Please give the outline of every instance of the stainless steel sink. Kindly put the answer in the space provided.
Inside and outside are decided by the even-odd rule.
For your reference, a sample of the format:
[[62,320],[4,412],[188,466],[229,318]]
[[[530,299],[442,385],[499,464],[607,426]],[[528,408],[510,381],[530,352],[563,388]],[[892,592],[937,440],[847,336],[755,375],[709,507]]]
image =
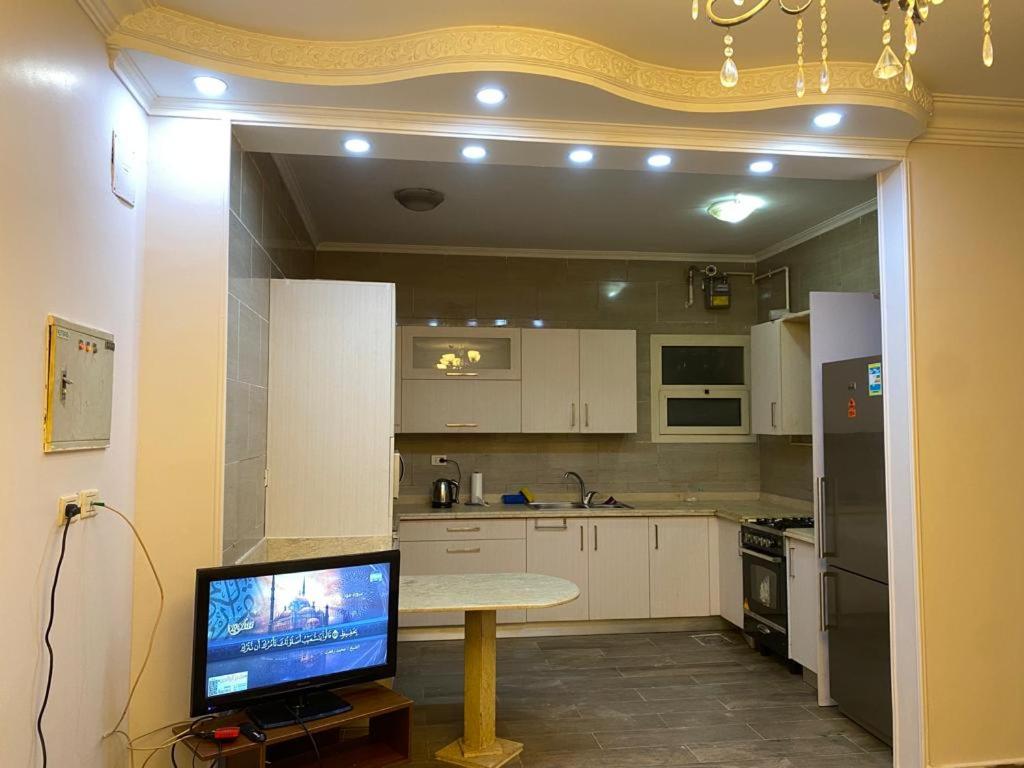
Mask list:
[[588,506],[576,501],[558,501],[556,502],[531,502],[527,505],[532,509],[543,511],[551,511],[575,509],[634,509],[630,505],[620,502],[616,502],[612,504],[596,504]]

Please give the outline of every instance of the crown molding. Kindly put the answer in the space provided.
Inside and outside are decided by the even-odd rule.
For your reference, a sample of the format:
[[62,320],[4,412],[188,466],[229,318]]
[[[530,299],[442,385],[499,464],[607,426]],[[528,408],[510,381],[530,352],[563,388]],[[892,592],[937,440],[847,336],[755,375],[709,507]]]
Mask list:
[[316,225],[291,162],[286,155],[271,154],[271,156],[278,169],[287,190],[293,201],[310,238],[313,243],[318,243],[320,238]]
[[108,48],[111,69],[143,110],[148,114],[153,114],[153,107],[158,99],[155,89],[132,57],[125,52],[112,48]]
[[872,199],[838,214],[758,252],[753,255],[752,259],[758,263],[801,244],[853,221],[868,213],[877,210],[877,199]]
[[923,143],[1017,148],[1024,147],[1024,99],[1018,99],[966,96],[953,94],[936,94],[934,98],[934,115],[926,132],[915,141]]
[[919,83],[909,94],[895,78],[885,82],[872,76],[873,63],[830,61],[832,87],[827,97],[816,93],[803,100],[795,96],[793,65],[743,70],[738,86],[728,90],[721,85],[717,70],[699,71],[674,68],[642,61],[596,42],[547,30],[508,26],[472,26],[450,27],[370,40],[350,41],[321,41],[277,36],[222,24],[158,6],[125,17],[108,37],[108,44],[121,48],[136,49],[232,74],[288,83],[335,85],[363,85],[398,81],[430,75],[479,71],[505,71],[556,77],[593,86],[634,101],[671,110],[708,113],[752,111],[811,103],[865,105],[899,110],[915,118],[923,131],[932,110],[932,95]]
[[535,249],[504,247],[491,247],[354,243],[328,241],[316,245],[317,252],[335,253],[340,252],[361,253],[470,256],[489,257],[645,261],[714,263],[753,263],[754,256],[735,254],[674,253],[664,252],[562,250],[558,249]]
[[145,10],[156,6],[156,0],[78,0],[78,4],[105,38],[113,33],[117,28],[121,19],[127,15]]

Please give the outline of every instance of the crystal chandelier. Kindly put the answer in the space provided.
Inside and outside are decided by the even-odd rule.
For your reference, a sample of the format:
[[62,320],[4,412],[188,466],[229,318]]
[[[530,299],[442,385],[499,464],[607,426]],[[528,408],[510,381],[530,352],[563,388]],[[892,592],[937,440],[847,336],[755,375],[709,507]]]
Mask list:
[[[905,89],[910,92],[915,85],[911,60],[918,50],[918,26],[926,20],[932,7],[941,5],[944,0],[874,0],[882,9],[882,50],[874,70],[875,77],[886,81],[902,75]],[[723,40],[725,60],[720,72],[720,83],[727,88],[735,87],[739,81],[739,70],[734,59],[734,28],[752,19],[771,4],[773,0],[748,0],[727,0],[706,0],[705,14],[710,22],[726,30]],[[828,93],[831,84],[828,57],[828,0],[777,0],[780,11],[796,18],[796,64],[795,93],[801,99],[806,93],[806,82],[804,60],[804,27],[803,14],[816,5],[818,11],[820,35],[820,65],[818,75],[818,88],[822,94]],[[992,67],[994,51],[991,34],[991,0],[982,0],[982,59],[985,67]],[[889,12],[892,5],[899,7],[896,15],[903,26],[904,49],[902,62],[892,47],[892,21]],[[737,7],[733,16],[721,15],[715,6],[731,3]],[[692,0],[691,15],[694,22],[700,17],[700,0]]]

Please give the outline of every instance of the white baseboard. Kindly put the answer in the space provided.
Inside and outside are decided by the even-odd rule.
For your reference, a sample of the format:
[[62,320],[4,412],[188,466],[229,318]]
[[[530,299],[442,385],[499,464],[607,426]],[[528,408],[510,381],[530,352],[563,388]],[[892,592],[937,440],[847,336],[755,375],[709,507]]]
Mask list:
[[[580,621],[566,622],[538,622],[498,625],[497,630],[498,638],[572,636],[579,635],[657,633],[687,631],[717,631],[735,628],[732,624],[718,616],[686,618]],[[399,630],[399,641],[457,640],[464,638],[464,628],[460,626],[443,627],[413,627]]]

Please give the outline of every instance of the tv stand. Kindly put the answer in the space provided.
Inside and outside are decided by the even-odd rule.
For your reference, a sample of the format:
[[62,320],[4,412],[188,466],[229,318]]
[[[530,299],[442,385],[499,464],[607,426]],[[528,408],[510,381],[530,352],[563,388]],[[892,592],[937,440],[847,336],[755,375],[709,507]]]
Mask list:
[[318,691],[310,693],[274,700],[248,708],[246,712],[250,720],[262,729],[265,730],[318,720],[352,710],[352,704],[331,691]]
[[[300,713],[305,731],[290,713],[286,725],[264,729],[268,739],[262,743],[251,742],[244,735],[218,750],[218,745],[192,737],[180,742],[200,760],[210,762],[221,760],[218,768],[263,768],[268,765],[278,768],[368,768],[382,768],[407,762],[410,758],[412,701],[378,683],[332,691],[333,702],[347,701],[350,710],[313,720],[310,708]],[[240,724],[250,719],[245,713],[236,713],[204,725],[207,729]],[[316,741],[322,762],[318,761],[309,735]]]

